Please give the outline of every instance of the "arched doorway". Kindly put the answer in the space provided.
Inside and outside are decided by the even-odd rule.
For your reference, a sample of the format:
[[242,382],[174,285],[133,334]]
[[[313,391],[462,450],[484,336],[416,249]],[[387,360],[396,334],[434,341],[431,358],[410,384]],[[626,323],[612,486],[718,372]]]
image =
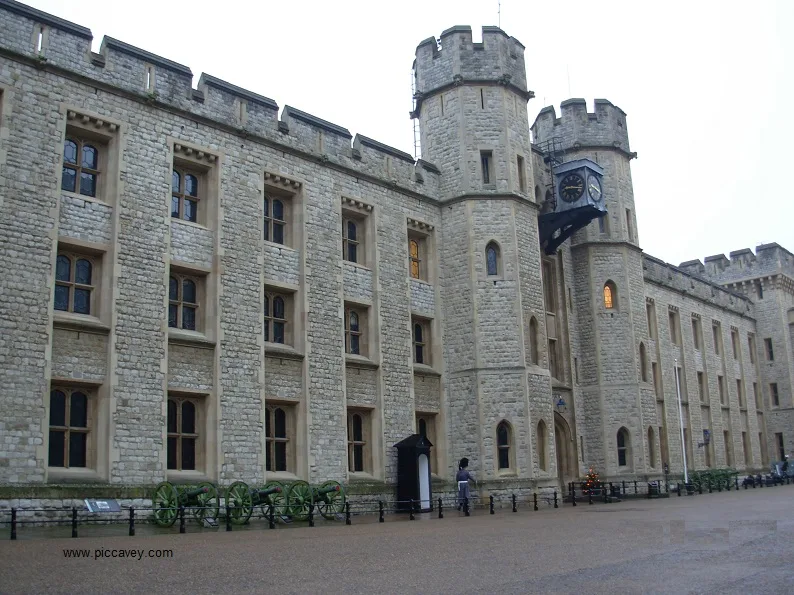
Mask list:
[[578,478],[577,465],[575,447],[569,425],[565,419],[558,413],[554,411],[555,448],[556,452],[558,476],[560,483],[563,487],[569,482]]

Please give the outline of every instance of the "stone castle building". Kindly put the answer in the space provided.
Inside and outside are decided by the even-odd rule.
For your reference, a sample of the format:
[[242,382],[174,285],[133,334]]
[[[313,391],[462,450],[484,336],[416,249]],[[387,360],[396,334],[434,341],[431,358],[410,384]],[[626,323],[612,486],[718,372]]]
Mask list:
[[[712,467],[762,468],[794,447],[794,255],[774,243],[675,267],[643,253],[636,221],[626,114],[607,100],[596,100],[593,114],[581,98],[543,109],[531,124],[523,45],[496,27],[483,27],[481,43],[473,43],[470,27],[454,27],[416,48],[414,112],[421,135],[421,159],[321,119],[203,73],[195,90],[190,68],[105,36],[99,53],[92,52],[90,30],[10,0],[0,0],[0,401],[0,484],[16,486],[79,484],[146,486],[162,481],[264,482],[266,478],[337,479],[362,492],[388,492],[396,479],[396,442],[421,432],[433,443],[432,471],[449,480],[463,455],[482,485],[492,491],[543,488],[581,477],[591,465],[606,479],[640,479],[683,470],[676,375],[679,371],[684,447],[690,470]],[[554,175],[579,163],[601,182],[599,216],[548,234],[567,191]]]

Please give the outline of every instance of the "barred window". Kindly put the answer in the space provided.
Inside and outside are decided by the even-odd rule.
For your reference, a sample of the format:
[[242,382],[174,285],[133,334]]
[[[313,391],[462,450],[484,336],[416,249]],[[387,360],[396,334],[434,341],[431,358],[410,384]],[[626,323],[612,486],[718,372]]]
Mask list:
[[73,468],[83,468],[88,466],[90,399],[84,390],[78,389],[54,388],[50,394],[48,466],[52,467]]
[[499,470],[511,468],[510,460],[511,434],[511,429],[509,425],[506,421],[503,421],[498,424],[496,432],[497,436],[497,450],[498,468]]
[[343,221],[343,259],[355,263],[359,263],[359,256],[358,252],[360,242],[358,226],[358,222],[352,219],[346,218]]
[[197,449],[199,436],[198,427],[198,413],[199,405],[196,399],[188,398],[181,398],[169,397],[167,407],[167,469],[172,470],[197,470]]
[[348,469],[352,472],[362,472],[366,470],[369,444],[366,439],[366,413],[362,411],[350,411],[348,414]]
[[285,406],[268,406],[266,414],[266,470],[278,472],[281,471],[289,471],[289,458],[288,454],[290,445],[290,414]]
[[285,244],[286,211],[284,202],[280,199],[271,197],[266,195],[264,201],[264,240],[280,244]]
[[345,351],[350,354],[361,355],[362,327],[361,314],[355,309],[349,308],[345,310]]
[[92,259],[79,254],[59,253],[56,262],[56,275],[54,305],[56,310],[85,314],[91,314],[92,307],[92,294],[95,288],[93,284],[93,275],[94,265]]
[[198,207],[200,198],[199,183],[199,175],[183,170],[174,168],[172,172],[172,184],[171,217],[174,218],[192,222],[197,222],[198,218]]
[[265,331],[265,341],[274,343],[285,344],[287,319],[286,310],[287,297],[283,295],[275,293],[266,293],[264,299]]
[[199,306],[198,299],[197,280],[189,277],[177,275],[174,275],[169,277],[169,327],[197,331],[197,311]]
[[99,150],[92,142],[76,137],[67,137],[64,142],[63,164],[61,186],[62,190],[74,192],[91,197],[96,197],[99,172]]

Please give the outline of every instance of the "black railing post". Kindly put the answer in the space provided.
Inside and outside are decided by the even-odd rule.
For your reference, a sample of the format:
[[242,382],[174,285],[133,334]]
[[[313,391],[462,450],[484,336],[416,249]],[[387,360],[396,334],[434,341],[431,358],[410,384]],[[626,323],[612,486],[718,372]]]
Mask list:
[[759,481],[759,488],[763,488],[764,486],[764,479],[762,475],[760,474],[758,475]]
[[[735,481],[735,487],[737,491],[739,490],[738,475],[734,477]],[[781,484],[782,486],[782,483]]]
[[638,485],[636,480],[634,480],[634,491],[635,497],[638,493]]
[[72,509],[72,538],[76,538],[78,537],[77,526],[77,510],[74,506]]
[[415,520],[414,511],[414,501],[412,498],[410,501],[410,507],[409,512],[410,510],[409,519],[410,520]]
[[730,478],[726,478],[726,487],[727,491],[731,492],[731,485]]
[[179,508],[179,518],[180,522],[179,531],[182,535],[186,532],[185,527],[185,513],[184,506],[180,505]]
[[469,500],[467,496],[465,499],[464,497],[464,514],[466,517],[470,516],[469,504]]
[[495,514],[494,507],[494,499],[493,495],[489,495],[489,511],[491,515]]
[[11,508],[11,527],[10,540],[17,540],[17,512],[16,508]]
[[701,496],[703,493],[703,484],[702,479],[698,484],[698,491]]
[[271,505],[269,508],[268,521],[269,525],[269,529],[275,529],[275,505]]
[[227,502],[226,507],[226,530],[227,532],[232,531],[231,520],[231,507],[230,507]]
[[533,493],[533,507],[534,511],[538,511],[538,505],[537,496],[537,492]]
[[348,500],[345,504],[345,521],[346,525],[351,525],[350,503]]
[[575,489],[574,489],[571,494],[572,502],[572,506],[577,506],[576,498]]
[[512,512],[517,512],[517,505],[516,496],[513,492],[512,497]]
[[626,483],[624,479],[622,482],[622,494],[625,499],[626,493]]
[[443,511],[443,500],[440,496],[438,499],[438,516],[439,520],[444,518]]
[[680,498],[681,494],[681,486],[680,482],[678,483],[677,484],[677,489],[678,495]]
[[[385,522],[384,515],[384,502],[379,500],[378,505],[379,503],[379,523],[381,523]],[[440,504],[440,497],[439,499],[439,506]]]
[[313,527],[315,526],[314,517],[314,504],[310,502],[309,509],[309,514],[308,519],[309,523],[309,527]]
[[129,512],[129,536],[135,536],[135,524],[134,507],[131,506]]
[[553,497],[554,507],[555,509],[558,508],[558,497],[556,489],[555,489],[553,493]]

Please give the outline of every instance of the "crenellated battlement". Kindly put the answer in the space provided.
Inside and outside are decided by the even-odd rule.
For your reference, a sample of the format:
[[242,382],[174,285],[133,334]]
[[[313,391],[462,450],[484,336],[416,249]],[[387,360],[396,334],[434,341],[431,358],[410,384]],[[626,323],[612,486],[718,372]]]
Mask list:
[[695,275],[722,283],[768,276],[782,272],[794,277],[794,254],[776,243],[758,245],[754,254],[751,249],[747,248],[730,252],[730,259],[723,254],[709,256],[705,258],[703,263],[699,260],[692,260],[682,263],[679,268]]
[[526,73],[524,59],[524,46],[516,39],[509,36],[498,27],[486,26],[482,27],[482,43],[473,43],[471,26],[455,26],[444,31],[438,40],[434,37],[427,38],[417,46],[414,66],[416,83],[417,115],[421,107],[422,99],[451,87],[464,84],[500,84],[511,88],[527,100],[535,95],[527,89]]
[[535,144],[540,144],[552,138],[557,138],[561,149],[597,149],[612,148],[623,152],[631,158],[635,158],[637,154],[630,151],[625,112],[605,99],[595,99],[595,112],[588,112],[586,99],[575,98],[561,102],[561,116],[557,118],[554,106],[544,107],[537,116],[531,128]]
[[0,55],[58,75],[85,81],[150,105],[180,111],[242,137],[280,146],[378,179],[390,185],[433,197],[437,195],[440,172],[433,164],[420,160],[415,162],[412,155],[361,135],[353,136],[347,129],[292,107],[285,106],[279,119],[279,105],[273,100],[205,73],[201,74],[197,87],[193,89],[193,73],[189,67],[108,36],[103,37],[99,53],[90,51],[93,35],[89,29],[35,9],[13,0],[0,0]]

